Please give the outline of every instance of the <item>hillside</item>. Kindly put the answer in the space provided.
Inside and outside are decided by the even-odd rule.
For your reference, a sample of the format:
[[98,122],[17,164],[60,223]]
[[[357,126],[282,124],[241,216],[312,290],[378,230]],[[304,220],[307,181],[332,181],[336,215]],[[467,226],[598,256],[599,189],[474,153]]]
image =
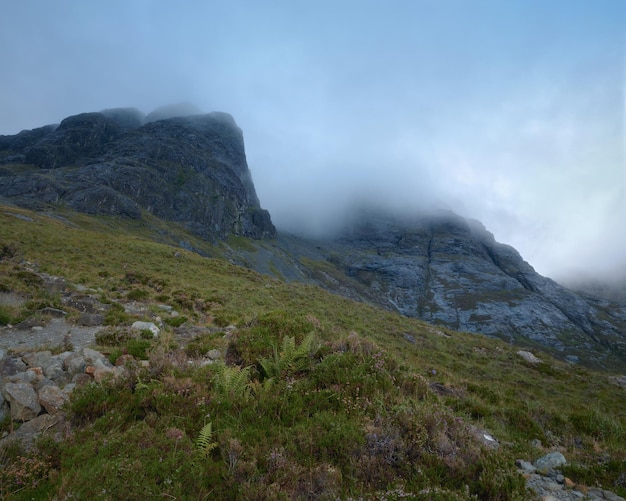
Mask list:
[[338,233],[314,240],[278,232],[259,202],[246,161],[242,133],[230,115],[219,113],[178,117],[166,107],[146,116],[136,110],[118,109],[69,117],[59,124],[0,138],[0,497],[10,499],[413,499],[436,500],[618,499],[626,493],[626,350],[625,346],[626,308],[607,299],[575,293],[536,273],[513,248],[497,242],[481,224],[451,213],[389,214],[379,211],[360,214]]
[[[94,347],[126,366],[123,379],[90,383],[75,390],[68,405],[64,441],[40,440],[38,450],[4,449],[1,492],[13,499],[143,499],[160,495],[180,499],[439,499],[533,499],[514,460],[533,460],[559,450],[569,463],[558,468],[571,482],[563,492],[600,499],[596,486],[624,495],[626,400],[619,379],[575,365],[561,363],[536,350],[539,363],[528,362],[510,345],[486,337],[460,333],[330,294],[315,286],[280,281],[231,264],[153,240],[154,235],[172,235],[220,255],[226,248],[203,243],[179,226],[145,216],[146,225],[116,217],[92,217],[67,211],[50,216],[4,206],[0,212],[1,284],[4,293],[18,294],[27,301],[20,306],[0,306],[2,324],[16,325],[33,318],[50,325],[45,308],[63,309],[69,322],[77,321],[81,314],[67,297],[109,306]],[[161,334],[156,338],[129,329],[134,320],[160,323]],[[59,292],[45,292],[41,275],[64,278]],[[5,417],[2,428],[9,432],[21,424]],[[28,350],[4,356],[27,358]],[[0,339],[17,327],[3,326]],[[225,363],[208,363],[218,353]],[[163,311],[176,311],[179,316],[165,317]]]

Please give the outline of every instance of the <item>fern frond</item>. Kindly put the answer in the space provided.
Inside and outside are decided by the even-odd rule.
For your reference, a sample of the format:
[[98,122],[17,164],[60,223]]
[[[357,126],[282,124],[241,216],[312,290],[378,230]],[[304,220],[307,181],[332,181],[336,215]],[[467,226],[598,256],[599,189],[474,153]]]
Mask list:
[[240,398],[247,400],[251,393],[250,380],[251,367],[242,368],[238,366],[227,366],[222,362],[217,366],[217,370],[214,381],[216,391],[222,395],[234,399]]
[[212,450],[217,447],[218,443],[213,440],[212,422],[209,422],[202,427],[196,440],[196,445],[201,456],[205,458],[208,457]]
[[273,358],[260,358],[259,363],[267,378],[271,378],[283,375],[291,375],[307,368],[309,355],[317,349],[317,343],[314,333],[309,333],[302,341],[299,345],[296,346],[295,337],[286,336],[283,339],[280,353],[275,347]]

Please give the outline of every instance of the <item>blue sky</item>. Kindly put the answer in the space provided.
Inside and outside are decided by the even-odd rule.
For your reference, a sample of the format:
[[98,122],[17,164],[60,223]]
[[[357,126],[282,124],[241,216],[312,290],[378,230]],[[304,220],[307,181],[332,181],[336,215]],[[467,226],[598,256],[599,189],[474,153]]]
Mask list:
[[346,207],[363,197],[408,211],[429,203],[481,220],[498,240],[515,246],[539,272],[558,278],[584,271],[602,274],[626,273],[626,167],[625,158],[626,2],[622,0],[550,0],[264,1],[179,1],[139,0],[102,2],[25,0],[4,5],[0,35],[0,135],[59,121],[70,114],[131,105],[147,113],[162,104],[189,101],[205,111],[231,112],[244,132],[248,161],[262,205],[270,211],[277,226],[293,230],[321,230],[333,224]]

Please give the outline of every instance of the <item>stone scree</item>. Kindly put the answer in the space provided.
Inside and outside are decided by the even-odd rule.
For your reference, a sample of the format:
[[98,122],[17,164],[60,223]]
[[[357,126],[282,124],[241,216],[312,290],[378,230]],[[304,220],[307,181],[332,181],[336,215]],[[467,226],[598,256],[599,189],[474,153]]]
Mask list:
[[93,381],[101,382],[108,378],[126,377],[127,368],[113,366],[103,354],[87,347],[75,352],[69,351],[54,355],[49,351],[41,351],[27,352],[19,356],[10,356],[0,349],[0,421],[10,417],[12,422],[22,423],[16,431],[6,432],[0,439],[0,448],[13,442],[19,442],[27,449],[31,448],[36,438],[45,431],[52,429],[55,438],[62,439],[63,432],[67,430],[63,408],[75,388]]

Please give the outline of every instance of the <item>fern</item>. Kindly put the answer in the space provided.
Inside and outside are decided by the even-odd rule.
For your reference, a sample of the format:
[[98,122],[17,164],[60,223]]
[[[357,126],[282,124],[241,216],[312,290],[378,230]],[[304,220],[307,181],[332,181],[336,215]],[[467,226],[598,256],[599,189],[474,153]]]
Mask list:
[[295,337],[286,336],[283,340],[280,353],[275,347],[273,358],[260,358],[259,363],[263,371],[268,378],[272,378],[284,375],[292,375],[306,369],[309,362],[308,357],[316,348],[316,341],[314,333],[309,333],[302,341],[299,345],[296,346]]
[[199,454],[204,458],[208,457],[212,450],[216,448],[218,444],[213,439],[212,422],[209,422],[203,426],[203,427],[200,431],[195,443],[198,449]]
[[227,366],[222,362],[217,365],[217,371],[214,378],[214,386],[217,393],[223,396],[234,400],[239,399],[248,400],[251,394],[250,377],[251,367],[242,368],[238,366]]

